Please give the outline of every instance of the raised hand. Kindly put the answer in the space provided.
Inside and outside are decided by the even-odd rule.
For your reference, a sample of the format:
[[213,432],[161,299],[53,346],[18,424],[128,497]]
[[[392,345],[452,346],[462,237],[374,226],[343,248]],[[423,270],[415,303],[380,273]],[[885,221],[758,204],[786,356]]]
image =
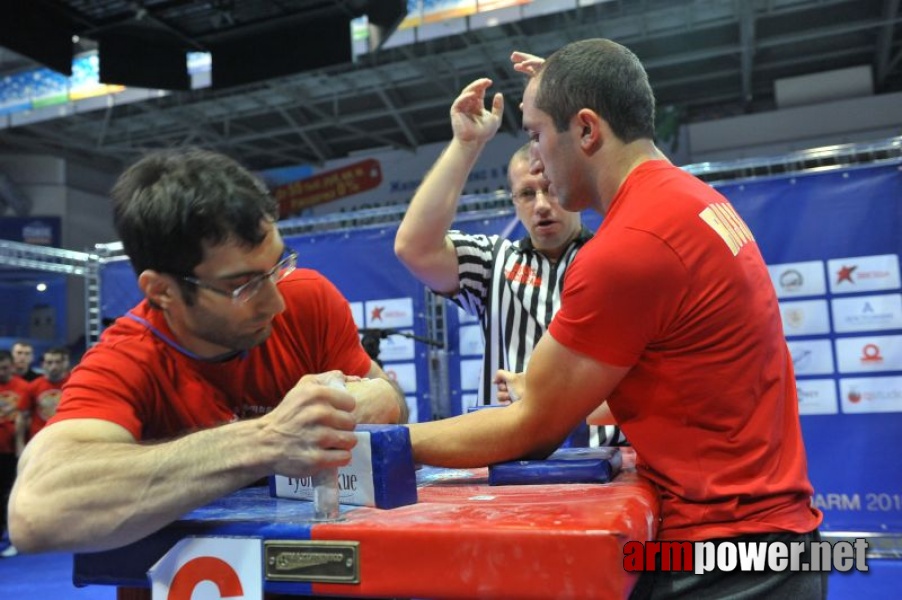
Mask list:
[[518,51],[514,51],[511,56],[514,70],[525,74],[530,77],[535,76],[540,68],[544,63],[546,59],[534,55]]
[[496,93],[492,101],[491,110],[487,110],[485,106],[486,90],[493,84],[489,78],[482,78],[474,81],[465,87],[453,103],[450,111],[452,127],[455,139],[463,143],[475,142],[484,143],[493,137],[499,128],[503,112],[503,97],[501,93]]

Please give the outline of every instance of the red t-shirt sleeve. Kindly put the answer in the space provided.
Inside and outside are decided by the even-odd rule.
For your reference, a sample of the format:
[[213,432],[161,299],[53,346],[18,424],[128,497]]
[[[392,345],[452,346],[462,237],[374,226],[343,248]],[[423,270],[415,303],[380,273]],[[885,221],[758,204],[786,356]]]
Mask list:
[[142,439],[143,418],[139,408],[140,402],[151,395],[149,390],[155,383],[149,373],[131,356],[123,357],[115,348],[101,344],[91,349],[75,369],[64,387],[61,401],[55,414],[49,422],[54,422],[71,418],[93,418],[113,422],[128,430],[137,439]]
[[348,375],[364,376],[370,371],[371,359],[362,347],[355,323],[347,300],[332,283],[320,274],[310,271],[310,278],[297,278],[286,285],[284,297],[288,303],[293,301],[295,290],[305,301],[316,303],[296,312],[293,327],[312,329],[318,333],[308,342],[314,354],[318,357],[313,372],[339,370]]
[[645,231],[628,229],[614,232],[608,239],[604,239],[605,233],[588,243],[579,253],[565,276],[561,308],[552,321],[549,331],[556,341],[573,350],[610,365],[628,367],[635,365],[643,351],[664,335],[675,319],[679,305],[686,293],[688,279],[686,270],[681,260],[665,242]]

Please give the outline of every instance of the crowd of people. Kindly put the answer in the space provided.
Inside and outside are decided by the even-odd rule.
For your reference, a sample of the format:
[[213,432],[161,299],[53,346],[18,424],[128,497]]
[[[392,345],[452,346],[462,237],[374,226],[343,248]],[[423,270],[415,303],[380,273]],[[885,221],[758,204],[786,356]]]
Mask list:
[[[0,498],[4,503],[13,485],[18,458],[26,446],[55,413],[61,397],[63,386],[68,379],[70,371],[70,353],[67,347],[52,347],[44,351],[40,371],[34,369],[34,345],[26,340],[15,341],[10,350],[0,349]],[[18,554],[17,548],[8,540],[6,510],[0,514],[0,531],[3,535],[0,541],[0,558],[8,558]]]
[[[510,406],[409,426],[414,457],[421,464],[472,468],[517,458],[546,456],[586,419],[602,413],[623,430],[637,452],[637,472],[652,482],[660,498],[659,540],[809,543],[817,538],[821,514],[812,505],[793,374],[773,287],[756,242],[724,196],[670,163],[654,142],[655,99],[643,65],[629,49],[610,40],[592,39],[569,44],[546,59],[514,52],[514,69],[526,75],[521,117],[529,142],[510,159],[511,200],[529,235],[518,241],[449,231],[466,177],[499,125],[504,102],[499,93],[485,106],[491,79],[478,79],[465,87],[451,108],[453,139],[421,184],[397,233],[395,253],[417,278],[479,316],[487,342],[481,398]],[[275,473],[297,478],[347,463],[358,423],[406,423],[405,396],[363,349],[346,299],[322,274],[297,267],[297,258],[278,234],[275,201],[260,180],[228,157],[194,148],[153,152],[123,172],[112,192],[115,224],[145,299],[107,329],[68,380],[59,408],[39,435],[24,444],[8,509],[12,541],[25,551],[93,551],[121,547],[160,529],[190,510]],[[824,598],[825,573],[651,572],[641,575],[633,597]],[[581,226],[579,211],[593,209],[605,217],[595,235]],[[17,401],[17,413],[41,426],[42,412]],[[506,276],[525,267],[543,276],[532,280]],[[547,298],[540,312],[522,298]],[[19,450],[13,435],[8,448],[12,465]]]

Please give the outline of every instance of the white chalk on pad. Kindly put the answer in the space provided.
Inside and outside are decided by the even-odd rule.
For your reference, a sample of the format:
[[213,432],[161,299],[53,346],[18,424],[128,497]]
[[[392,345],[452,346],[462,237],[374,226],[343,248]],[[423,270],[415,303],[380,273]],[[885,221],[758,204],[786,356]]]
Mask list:
[[[359,425],[354,432],[357,437],[357,444],[352,450],[351,463],[338,469],[339,501],[344,504],[382,508],[391,508],[417,503],[416,473],[411,450],[409,432],[406,427],[395,425]],[[315,477],[292,478],[274,474],[270,479],[270,494],[275,497],[314,501]]]

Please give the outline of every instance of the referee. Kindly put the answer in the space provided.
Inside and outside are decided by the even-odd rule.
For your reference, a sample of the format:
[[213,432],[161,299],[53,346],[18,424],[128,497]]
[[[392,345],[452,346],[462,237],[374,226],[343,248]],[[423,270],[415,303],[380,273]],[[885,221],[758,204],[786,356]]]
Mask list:
[[[518,218],[528,232],[528,236],[516,242],[499,235],[472,235],[448,230],[456,216],[458,201],[468,177],[485,145],[497,132],[503,112],[502,94],[494,95],[491,111],[485,109],[485,94],[492,80],[480,79],[465,87],[451,107],[453,138],[420,185],[399,227],[395,242],[395,254],[417,278],[435,292],[451,299],[469,313],[480,318],[486,343],[479,394],[480,405],[512,400],[506,382],[524,371],[533,349],[559,307],[565,272],[579,249],[592,235],[581,223],[579,213],[567,212],[561,207],[542,175],[530,175],[528,145],[517,150],[511,159],[508,170],[512,199]],[[617,438],[620,432],[611,427],[601,436]]]

